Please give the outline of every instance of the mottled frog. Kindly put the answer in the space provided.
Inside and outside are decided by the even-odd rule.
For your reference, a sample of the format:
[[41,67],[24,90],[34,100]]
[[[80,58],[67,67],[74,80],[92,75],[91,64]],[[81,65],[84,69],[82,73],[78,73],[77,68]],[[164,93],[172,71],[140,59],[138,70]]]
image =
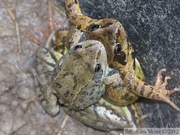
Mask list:
[[[119,21],[112,19],[106,18],[108,19],[94,19],[82,14],[78,0],[66,0],[65,2],[67,14],[71,23],[79,30],[85,33],[86,40],[89,39],[97,40],[103,43],[106,49],[108,59],[108,63],[111,68],[120,68],[120,75],[123,80],[124,86],[125,87],[119,88],[110,84],[106,85],[106,93],[104,96],[107,100],[119,105],[125,105],[130,104],[136,100],[140,96],[151,99],[163,101],[169,104],[174,108],[180,112],[180,108],[171,101],[169,97],[171,95],[175,92],[180,91],[180,88],[175,88],[172,90],[166,90],[167,81],[171,77],[165,77],[165,81],[163,83],[161,73],[166,69],[161,69],[158,74],[155,85],[150,85],[143,81],[144,80],[144,76],[139,63],[135,57],[134,50],[130,42],[128,42],[126,33],[122,25]],[[66,43],[71,44],[68,36]]]

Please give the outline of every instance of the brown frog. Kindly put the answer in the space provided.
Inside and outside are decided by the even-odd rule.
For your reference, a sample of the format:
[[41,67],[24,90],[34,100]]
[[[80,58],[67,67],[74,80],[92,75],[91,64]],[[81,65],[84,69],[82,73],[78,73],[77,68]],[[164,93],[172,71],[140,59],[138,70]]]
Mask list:
[[[180,112],[180,108],[171,101],[169,96],[178,91],[180,91],[180,88],[175,88],[172,90],[166,90],[167,80],[171,78],[169,76],[165,77],[165,81],[163,83],[161,73],[166,69],[161,69],[158,73],[155,85],[150,85],[144,82],[144,75],[142,71],[139,63],[134,54],[134,50],[130,42],[128,42],[126,33],[122,25],[119,21],[112,19],[106,18],[108,19],[94,19],[82,14],[78,0],[66,0],[65,3],[66,7],[66,11],[68,15],[70,22],[80,31],[85,33],[85,40],[90,39],[97,40],[103,43],[106,49],[108,59],[108,63],[111,68],[116,68],[120,69],[120,75],[124,83],[124,87],[120,88],[107,83],[106,89],[106,93],[104,96],[108,101],[112,101],[115,104],[121,105],[125,105],[130,104],[136,100],[137,100],[138,96],[149,98],[154,100],[158,100],[163,101],[169,104],[174,108]],[[67,46],[71,44],[69,36],[66,41]],[[72,34],[67,34],[70,35]]]

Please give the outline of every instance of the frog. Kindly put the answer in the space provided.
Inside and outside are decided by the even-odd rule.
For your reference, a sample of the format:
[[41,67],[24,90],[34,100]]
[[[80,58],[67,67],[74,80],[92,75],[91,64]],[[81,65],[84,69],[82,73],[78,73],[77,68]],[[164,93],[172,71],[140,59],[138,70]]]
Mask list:
[[[64,110],[67,114],[81,122],[89,126],[99,130],[107,131],[116,130],[120,130],[124,128],[133,128],[135,129],[141,125],[140,115],[141,111],[131,111],[139,108],[135,103],[127,107],[122,107],[116,106],[100,97],[104,92],[106,88],[102,84],[103,79],[110,73],[112,77],[115,72],[115,75],[120,75],[113,70],[109,69],[107,62],[107,55],[103,44],[96,40],[88,40],[81,42],[79,42],[71,47],[65,54],[60,53],[53,48],[53,44],[56,39],[56,33],[54,30],[51,34],[44,45],[38,48],[36,55],[36,68],[38,81],[40,85],[41,91],[41,98],[42,106],[47,113],[52,116],[56,116],[59,112],[61,106],[63,105]],[[97,102],[93,103],[89,103],[93,99],[98,100],[95,98],[100,98]],[[122,81],[119,77],[118,83]],[[83,68],[79,65],[82,64]],[[87,68],[85,65],[87,62]],[[75,95],[74,97],[71,95]]]
[[[77,0],[66,0],[65,5],[67,14],[70,21],[75,28],[82,32],[85,32],[85,40],[97,40],[103,43],[106,49],[108,60],[108,64],[110,68],[119,69],[119,73],[123,81],[124,87],[120,88],[107,83],[106,88],[105,94],[103,97],[110,102],[122,106],[130,104],[136,101],[140,97],[149,98],[149,99],[162,101],[167,103],[171,106],[178,111],[180,111],[180,109],[175,103],[171,101],[170,96],[176,92],[180,92],[180,88],[175,88],[171,90],[165,89],[171,76],[166,76],[163,82],[162,72],[164,72],[167,70],[164,68],[157,73],[155,85],[151,85],[145,82],[145,78],[141,67],[139,62],[135,56],[135,53],[132,44],[128,40],[126,32],[122,24],[117,20],[109,18],[101,19],[95,19],[83,14],[81,11],[79,1]],[[68,37],[67,38],[66,44],[71,44]]]
[[[56,95],[60,99],[61,103],[68,107],[68,108],[80,110],[96,102],[101,96],[104,92],[104,88],[102,86],[102,79],[107,75],[108,71],[107,61],[106,56],[106,52],[99,41],[89,41],[81,42],[73,46],[66,54],[62,56],[62,54],[57,52],[52,49],[48,49],[52,42],[55,33],[52,33],[46,43],[45,47],[41,47],[37,50],[36,57],[36,70],[39,76],[40,83],[42,87],[42,92],[44,92],[45,101],[44,106],[52,106],[50,105],[45,105],[52,102],[49,101],[51,96]],[[49,113],[52,109],[47,109]],[[53,96],[53,101],[56,101]],[[83,47],[82,44],[86,44]],[[43,89],[47,89],[47,91],[43,90]],[[85,97],[86,101],[83,101]],[[43,108],[49,108],[45,107]]]
[[[93,35],[92,30],[93,29],[95,30],[99,26],[95,24],[88,24],[88,26],[84,25],[80,26],[82,25],[77,24],[79,21],[86,20],[82,22],[85,23],[91,20],[93,22],[98,21],[97,19],[93,19],[86,16],[81,13],[80,18],[78,18],[68,31],[66,38],[66,40],[63,44],[62,42],[61,45],[66,44],[66,45],[69,49],[71,45],[78,42],[79,41],[90,39],[100,40],[105,46],[107,51],[108,51],[107,56],[108,54],[108,62],[109,64],[111,60],[112,62],[113,50],[114,48],[111,47],[106,44],[104,44],[105,42],[109,42],[107,37],[109,36],[112,40],[113,43],[114,37],[110,36],[112,32],[110,30],[108,35],[108,28],[106,31],[106,25],[112,24],[116,23],[115,26],[111,26],[114,28],[112,28],[113,30],[118,28],[120,23],[115,20],[109,19],[104,19],[102,22],[102,28],[103,26],[105,30],[99,31],[100,35],[98,33],[95,38]],[[104,95],[104,96],[107,100],[110,98],[111,98],[109,101],[119,105],[124,106],[132,103],[136,101],[139,97],[133,93],[128,91],[127,91],[126,87],[120,87],[107,85],[110,83],[106,81],[106,92]],[[72,2],[74,1],[65,1],[66,5],[66,10],[70,20],[72,22],[73,19],[76,15],[73,16],[73,13],[71,17],[71,11],[76,11],[79,15],[80,9],[79,4],[75,5],[71,4],[68,5],[75,6],[74,10],[73,8],[72,10],[70,6],[67,6],[67,4]],[[138,76],[143,80],[145,79],[145,77],[141,69],[139,62],[136,59],[137,66],[136,71],[138,72]],[[104,35],[105,33],[106,37],[102,37],[101,35]],[[78,3],[78,1],[75,1],[74,3]],[[112,90],[112,94],[108,94],[111,93],[111,89]],[[68,12],[68,7],[70,8]],[[72,39],[72,37],[77,37]],[[123,32],[122,35],[125,35]],[[121,31],[124,32],[124,30]],[[85,26],[87,27],[82,27]],[[117,101],[118,99],[118,103]]]

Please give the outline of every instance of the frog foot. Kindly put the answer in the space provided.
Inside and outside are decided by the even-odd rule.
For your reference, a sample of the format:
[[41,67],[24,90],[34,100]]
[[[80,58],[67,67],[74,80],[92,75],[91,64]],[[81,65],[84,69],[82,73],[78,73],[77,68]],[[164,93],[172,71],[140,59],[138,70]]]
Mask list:
[[156,79],[156,82],[154,88],[155,86],[155,90],[157,90],[157,100],[161,100],[164,101],[170,105],[175,109],[179,111],[180,111],[180,108],[176,105],[170,100],[170,95],[171,95],[176,92],[180,91],[180,88],[175,88],[171,90],[167,90],[166,87],[168,83],[168,80],[172,79],[171,78],[170,76],[166,76],[164,80],[164,83],[163,81],[162,72],[164,72],[167,70],[164,68],[162,69],[158,72]]
[[51,116],[53,116],[53,117],[57,115],[60,111],[60,106],[58,104],[58,100],[56,96],[51,92],[47,92],[49,91],[49,87],[48,86],[47,91],[44,92],[46,93],[40,93],[40,94],[39,96],[42,107],[45,111],[47,113]]

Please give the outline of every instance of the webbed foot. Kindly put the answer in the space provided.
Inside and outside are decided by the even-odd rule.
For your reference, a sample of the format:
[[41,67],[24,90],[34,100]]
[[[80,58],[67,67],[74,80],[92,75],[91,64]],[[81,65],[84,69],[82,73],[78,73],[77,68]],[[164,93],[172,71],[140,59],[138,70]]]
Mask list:
[[175,88],[171,90],[167,90],[166,87],[168,83],[168,80],[172,79],[171,78],[170,76],[166,76],[164,80],[164,83],[163,81],[162,72],[165,72],[166,71],[165,67],[164,69],[161,69],[158,73],[156,78],[156,82],[154,88],[157,92],[157,96],[156,94],[158,100],[160,100],[164,101],[170,105],[175,109],[179,111],[180,111],[180,108],[171,101],[169,96],[175,93],[176,92],[180,91],[180,88]]

